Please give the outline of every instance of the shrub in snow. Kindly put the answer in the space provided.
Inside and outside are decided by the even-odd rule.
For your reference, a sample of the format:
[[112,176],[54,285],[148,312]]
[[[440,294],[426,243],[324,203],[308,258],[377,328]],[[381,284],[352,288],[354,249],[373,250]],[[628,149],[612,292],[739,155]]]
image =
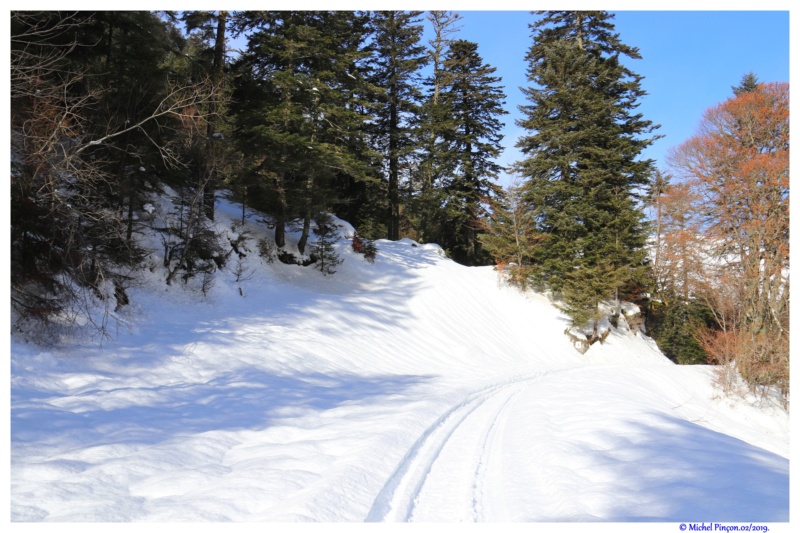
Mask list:
[[315,219],[316,227],[313,231],[317,237],[317,241],[312,244],[311,253],[312,259],[316,263],[316,267],[325,275],[332,274],[336,272],[335,268],[343,261],[335,251],[335,244],[338,239],[338,233],[332,223],[330,215],[326,214],[321,214]]
[[205,271],[202,275],[200,287],[202,293],[205,298],[208,294],[215,284],[215,280],[211,272]]
[[352,244],[352,248],[354,252],[364,255],[365,259],[370,262],[374,262],[377,252],[377,248],[374,241],[361,237],[356,231],[353,236]]
[[639,332],[643,332],[643,322],[640,309],[637,305],[627,302],[605,301],[597,304],[597,318],[590,319],[581,325],[574,325],[566,330],[565,334],[580,353],[584,353],[596,342],[603,343],[608,337],[612,330],[635,335]]
[[593,319],[589,321],[582,327],[575,326],[567,329],[565,333],[572,343],[576,350],[583,354],[594,344],[597,342],[603,343],[610,334],[612,327],[608,316],[604,316],[598,320]]
[[239,258],[244,258],[250,250],[247,245],[247,242],[250,236],[248,231],[244,230],[237,232],[236,229],[236,224],[234,224],[232,231],[229,235],[228,239],[230,243],[232,250],[236,253]]
[[162,234],[162,242],[164,249],[163,263],[168,272],[166,281],[169,285],[178,274],[182,272],[181,279],[185,282],[196,275],[214,272],[225,265],[228,255],[220,244],[220,237],[202,213],[202,207],[199,201],[202,190],[187,190],[173,200],[175,207],[172,217],[166,221],[165,227],[158,229]]
[[271,264],[277,256],[278,252],[274,241],[269,239],[264,238],[260,238],[257,242],[258,253],[260,257],[261,257]]
[[253,278],[253,273],[252,269],[248,268],[242,257],[238,257],[231,271],[234,274],[236,283],[239,283],[243,281],[248,281]]
[[708,364],[708,354],[698,338],[697,333],[707,330],[716,330],[713,312],[703,303],[694,301],[684,302],[678,298],[667,303],[661,302],[651,305],[647,318],[647,332],[657,342],[660,349],[668,358],[679,364]]

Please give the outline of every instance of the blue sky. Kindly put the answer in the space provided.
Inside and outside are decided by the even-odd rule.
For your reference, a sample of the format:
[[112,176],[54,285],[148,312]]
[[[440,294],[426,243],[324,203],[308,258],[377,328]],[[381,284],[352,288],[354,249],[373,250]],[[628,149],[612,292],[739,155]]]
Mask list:
[[[648,95],[641,100],[640,110],[646,118],[661,126],[657,133],[665,136],[647,150],[643,156],[655,159],[659,168],[665,168],[664,158],[670,148],[679,144],[694,133],[705,110],[732,96],[731,86],[737,85],[744,74],[753,70],[761,82],[789,81],[789,11],[617,11],[613,21],[623,43],[639,48],[642,59],[628,61],[629,68],[644,77],[642,84]],[[497,68],[496,75],[503,78],[509,114],[505,116],[504,142],[506,149],[500,161],[504,166],[522,157],[513,145],[525,131],[514,125],[514,119],[522,117],[516,106],[526,103],[519,87],[528,85],[524,57],[531,42],[531,32],[527,25],[535,19],[528,11],[458,11],[464,18],[458,37],[479,43],[478,50],[485,62]],[[507,184],[509,178],[503,177],[500,182]]]

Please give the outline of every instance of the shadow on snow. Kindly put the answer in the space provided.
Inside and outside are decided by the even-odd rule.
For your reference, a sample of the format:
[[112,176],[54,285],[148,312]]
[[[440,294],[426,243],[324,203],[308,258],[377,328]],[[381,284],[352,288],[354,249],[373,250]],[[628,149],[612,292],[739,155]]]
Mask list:
[[109,409],[97,409],[95,401],[85,410],[80,407],[69,410],[57,408],[31,398],[20,398],[11,415],[11,442],[49,442],[63,445],[74,438],[85,446],[90,440],[92,445],[119,443],[155,444],[174,437],[218,430],[257,430],[281,424],[282,420],[333,409],[342,406],[369,406],[378,398],[384,407],[396,395],[399,401],[407,401],[406,392],[428,380],[423,376],[366,377],[354,375],[310,374],[279,376],[255,369],[249,369],[217,378],[201,384],[162,386],[150,391],[146,389],[91,391],[92,395],[154,393],[149,405],[130,405]]

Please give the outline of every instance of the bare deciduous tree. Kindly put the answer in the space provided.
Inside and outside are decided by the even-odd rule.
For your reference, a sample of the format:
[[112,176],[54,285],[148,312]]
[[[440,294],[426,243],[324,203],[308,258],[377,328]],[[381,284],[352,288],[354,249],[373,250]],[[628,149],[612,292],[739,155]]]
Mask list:
[[[105,302],[124,300],[125,264],[131,265],[141,259],[142,252],[131,239],[122,215],[109,204],[109,192],[118,190],[120,177],[111,173],[102,148],[120,149],[114,143],[133,130],[143,133],[160,155],[165,167],[183,167],[176,135],[164,135],[156,139],[148,132],[174,129],[176,124],[195,123],[197,128],[205,117],[196,110],[207,108],[206,104],[214,98],[214,86],[206,83],[184,85],[171,83],[151,112],[134,123],[102,127],[93,111],[104,94],[87,83],[88,70],[72,59],[71,54],[82,46],[75,36],[87,17],[57,12],[12,12],[11,62],[12,220],[11,234],[12,302],[19,312],[47,320],[69,309],[90,318],[89,302],[94,296]],[[105,333],[106,313],[97,328]]]

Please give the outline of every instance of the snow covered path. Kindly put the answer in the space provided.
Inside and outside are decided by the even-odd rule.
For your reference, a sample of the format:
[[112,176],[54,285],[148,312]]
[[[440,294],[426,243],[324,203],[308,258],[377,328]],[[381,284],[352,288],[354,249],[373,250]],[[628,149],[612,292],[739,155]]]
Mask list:
[[494,447],[504,410],[509,401],[531,380],[519,380],[514,382],[496,385],[477,391],[450,409],[429,426],[409,450],[376,499],[366,521],[460,521],[469,520],[482,521],[485,490],[484,483],[491,483],[486,474],[496,475],[497,469],[488,467],[498,452]]
[[300,267],[261,264],[255,253],[247,257],[252,279],[240,284],[231,272],[220,272],[210,297],[202,298],[190,287],[166,287],[158,270],[130,295],[139,307],[129,315],[134,330],[102,346],[84,342],[53,350],[12,339],[11,410],[11,517],[13,521],[280,521],[284,522],[443,521],[787,521],[789,517],[789,430],[787,413],[718,397],[709,367],[677,367],[666,360],[648,338],[619,331],[581,357],[563,335],[565,319],[546,299],[501,286],[492,268],[464,268],[442,257],[434,246],[381,241],[376,264],[368,264],[342,246],[345,261],[334,278]]
[[[775,521],[788,520],[788,459],[680,417],[697,411],[687,404],[669,406],[652,393],[658,382],[641,382],[642,368],[631,371],[621,367],[569,369],[489,387],[467,397],[434,422],[412,446],[376,499],[367,521],[479,522],[540,521]],[[674,369],[667,381],[687,379],[681,369]],[[652,376],[663,383],[663,368]],[[598,379],[611,385],[604,390],[597,386]],[[628,378],[639,382],[632,392]]]

